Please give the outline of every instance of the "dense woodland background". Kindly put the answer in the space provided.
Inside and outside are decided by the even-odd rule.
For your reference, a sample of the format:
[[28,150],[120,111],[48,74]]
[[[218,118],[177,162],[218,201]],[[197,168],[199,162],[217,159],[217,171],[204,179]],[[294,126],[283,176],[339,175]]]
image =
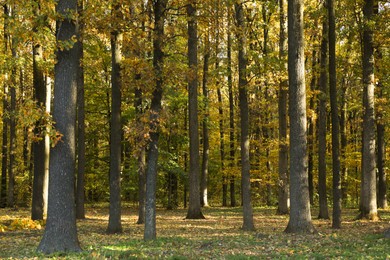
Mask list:
[[[144,207],[146,163],[154,158],[152,144],[158,143],[157,205],[169,209],[188,206],[191,193],[203,206],[241,206],[242,140],[243,135],[242,92],[244,85],[248,103],[248,124],[251,201],[253,205],[279,206],[280,214],[289,212],[280,208],[282,201],[287,201],[287,173],[289,134],[287,83],[287,2],[282,0],[237,1],[221,0],[189,1],[79,1],[77,8],[61,17],[55,9],[55,1],[2,1],[0,62],[2,89],[2,163],[0,207],[32,206],[32,219],[41,219],[45,213],[48,161],[48,142],[53,147],[63,142],[64,133],[60,131],[50,114],[50,103],[60,102],[60,94],[52,93],[56,73],[56,53],[77,49],[80,68],[65,64],[63,79],[71,77],[77,84],[77,94],[56,113],[66,115],[77,105],[77,142],[76,163],[73,167],[75,176],[77,215],[83,217],[83,203],[110,202],[110,215],[120,215],[120,199]],[[341,182],[342,206],[358,208],[362,199],[362,170],[363,134],[370,130],[374,138],[376,185],[373,189],[379,207],[387,207],[388,180],[386,176],[388,147],[390,64],[390,5],[385,1],[370,1],[348,0],[334,2],[334,23],[329,23],[328,6],[324,1],[306,0],[304,4],[304,42],[306,91],[308,180],[310,205],[321,206],[322,217],[328,218],[327,208],[332,200],[332,150],[335,155],[332,133],[336,121],[339,128],[339,167]],[[61,21],[72,21],[76,34],[60,39]],[[373,68],[366,74],[367,36],[372,37],[372,55],[368,59]],[[374,121],[363,119],[368,104],[372,105]],[[334,49],[328,49],[329,34],[333,29],[336,35]],[[331,117],[331,105],[338,107],[337,120]],[[198,167],[199,178],[189,173],[191,166]],[[333,74],[328,64],[331,58],[337,65]],[[331,99],[328,82],[336,86]],[[372,79],[372,89],[366,81],[367,75]],[[197,181],[199,193],[190,186]],[[367,16],[367,6],[371,3],[371,14]],[[145,213],[140,210],[140,223]],[[156,101],[158,95],[161,100],[160,107]]]

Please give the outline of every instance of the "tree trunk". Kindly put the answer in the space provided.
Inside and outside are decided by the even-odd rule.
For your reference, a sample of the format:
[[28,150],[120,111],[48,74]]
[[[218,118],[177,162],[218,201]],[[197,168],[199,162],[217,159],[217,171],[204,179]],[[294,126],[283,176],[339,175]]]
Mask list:
[[[146,180],[145,169],[146,153],[145,148],[142,142],[143,136],[138,136],[137,139],[138,144],[137,145],[137,161],[138,189],[139,203],[137,224],[144,224],[145,220],[145,204]],[[142,129],[143,125],[141,117],[143,113],[142,104],[142,90],[139,88],[135,88],[135,104],[136,119],[137,129]]]
[[196,0],[191,0],[187,5],[188,27],[188,60],[189,64],[188,83],[189,120],[190,157],[189,182],[189,197],[189,206],[186,218],[189,219],[202,219],[204,217],[201,211],[201,206],[199,196],[199,149],[198,118],[198,84],[197,67],[198,63],[197,54],[197,29],[196,6]]
[[[289,199],[288,176],[288,156],[287,133],[287,104],[288,84],[288,80],[283,78],[279,84],[278,108],[279,120],[279,160],[278,164],[279,168],[278,199],[278,205],[277,214],[288,214],[289,210]],[[280,25],[279,48],[279,59],[283,62],[282,71],[287,70],[287,63],[286,59],[287,53],[287,16],[286,12],[287,4],[286,0],[279,0],[280,16]]]
[[[32,203],[31,220],[42,220],[44,217],[45,200],[44,197],[44,187],[48,185],[44,185],[45,177],[46,172],[45,165],[46,156],[48,153],[45,148],[45,139],[43,135],[42,130],[39,126],[42,122],[37,122],[34,131],[34,135],[42,137],[34,142],[32,146],[33,154],[34,165],[33,169],[34,175],[33,179],[32,196]],[[37,106],[45,106],[46,102],[46,88],[43,71],[42,65],[43,59],[43,48],[39,43],[35,43],[33,49],[33,75],[34,97],[37,102]]]
[[[316,138],[315,135],[315,124],[314,113],[308,116],[308,170],[309,192],[310,204],[313,205],[314,199],[314,182],[313,178],[314,166],[314,147]],[[311,63],[313,73],[310,84],[310,90],[311,94],[309,102],[309,111],[315,111],[314,97],[313,94],[315,91],[317,80],[316,65],[317,67],[317,55],[316,46],[314,46],[312,53],[312,65]],[[315,39],[318,38],[316,34],[312,37]]]
[[239,101],[241,125],[241,177],[243,212],[243,223],[242,230],[253,230],[255,229],[253,221],[253,211],[251,201],[250,167],[250,155],[249,124],[249,111],[247,93],[247,74],[246,37],[245,37],[246,29],[243,6],[242,2],[235,2],[235,13],[237,28],[238,50],[239,86]]
[[165,11],[167,3],[167,0],[157,0],[153,2],[155,25],[154,24],[153,45],[153,65],[155,76],[155,90],[154,88],[150,109],[150,137],[149,148],[147,157],[146,180],[145,212],[145,219],[144,240],[152,240],[156,239],[156,192],[157,170],[158,151],[159,129],[159,122],[161,106],[163,79],[163,43],[164,31]]
[[320,78],[319,83],[320,87],[319,104],[318,131],[319,146],[318,151],[318,167],[319,175],[318,179],[319,201],[319,214],[318,218],[323,219],[329,219],[327,196],[326,171],[326,155],[327,113],[327,108],[326,110],[328,95],[328,87],[327,89],[328,81],[327,73],[328,43],[328,23],[324,17],[322,31],[321,47],[320,64]]
[[374,73],[374,59],[373,32],[372,25],[369,23],[373,21],[373,0],[365,0],[363,10],[365,22],[363,34],[363,83],[364,87],[363,94],[363,105],[364,109],[363,124],[363,138],[362,161],[362,179],[361,208],[361,218],[367,218],[371,220],[375,220],[378,218],[377,213],[376,188],[376,173],[375,150],[375,126],[374,103],[375,82]]
[[333,168],[332,166],[333,174],[333,199],[332,228],[338,229],[341,228],[341,189],[340,166],[340,137],[340,130],[338,109],[337,92],[337,85],[336,58],[336,38],[335,17],[334,0],[328,0],[329,41],[329,70],[330,96],[331,110],[332,132],[332,160]]
[[208,179],[209,157],[209,152],[210,148],[209,141],[209,104],[208,85],[207,87],[208,81],[209,59],[210,53],[208,39],[206,39],[206,42],[204,59],[203,76],[202,89],[204,100],[204,106],[205,112],[204,110],[203,127],[203,149],[202,160],[201,183],[201,205],[205,207],[209,206],[208,202],[207,189]]
[[289,83],[289,97],[290,133],[290,196],[291,200],[290,219],[287,227],[285,231],[291,233],[313,233],[315,230],[311,220],[310,206],[308,186],[307,159],[307,142],[306,129],[307,125],[306,118],[306,98],[305,79],[304,56],[303,13],[303,0],[288,0],[288,61]]
[[[227,6],[228,10],[228,26],[229,30],[227,33],[227,59],[228,65],[227,63],[228,83],[227,81],[228,86],[229,106],[229,158],[230,164],[229,162],[229,167],[233,168],[235,165],[235,138],[234,109],[233,85],[232,59],[232,48],[231,25],[231,8],[230,4]],[[235,178],[234,174],[230,174],[230,207],[236,207],[235,188]],[[227,191],[227,186],[226,190]]]
[[[2,168],[1,181],[0,204],[1,209],[7,207],[7,176],[8,154],[8,138],[9,120],[8,118],[9,104],[8,100],[9,90],[8,82],[3,82],[3,111],[2,122],[3,126],[2,137]],[[4,10],[4,54],[7,58],[9,46],[8,45],[9,40],[8,29],[8,20],[9,12],[8,7],[5,3],[3,6]],[[6,74],[6,78],[9,76]]]
[[[54,91],[55,101],[54,105],[53,118],[56,123],[56,130],[62,134],[61,139],[51,151],[50,164],[49,194],[47,223],[42,239],[38,247],[38,251],[48,254],[56,252],[67,252],[72,251],[77,252],[81,250],[77,236],[76,217],[74,190],[75,178],[74,174],[75,166],[75,146],[77,83],[77,73],[78,67],[77,50],[74,46],[68,49],[58,49],[56,54],[57,58],[57,62],[55,66],[55,86]],[[68,41],[76,36],[76,22],[69,19],[64,19],[57,22],[57,41]],[[59,0],[56,10],[63,17],[71,17],[70,12],[74,13],[77,9],[77,1],[73,0]]]
[[83,0],[79,0],[78,5],[78,11],[79,19],[78,23],[77,34],[78,40],[75,47],[77,48],[78,54],[78,60],[79,66],[78,70],[77,85],[78,90],[77,101],[77,169],[76,192],[76,219],[85,219],[85,210],[84,206],[85,202],[85,184],[84,180],[85,174],[85,166],[86,162],[85,153],[85,112],[84,77],[83,54],[83,31],[84,27],[83,22]]
[[[111,103],[111,113],[110,136],[110,170],[109,174],[110,186],[110,198],[109,217],[109,221],[107,229],[107,233],[122,233],[121,216],[121,192],[120,183],[121,175],[120,177],[121,169],[121,145],[122,133],[121,110],[121,97],[122,79],[121,75],[122,49],[123,34],[119,30],[119,28],[115,28],[118,24],[114,22],[114,30],[111,34],[112,66],[111,80],[112,84]],[[113,19],[117,19],[121,16],[121,12],[119,3],[115,3],[112,11],[113,15]]]

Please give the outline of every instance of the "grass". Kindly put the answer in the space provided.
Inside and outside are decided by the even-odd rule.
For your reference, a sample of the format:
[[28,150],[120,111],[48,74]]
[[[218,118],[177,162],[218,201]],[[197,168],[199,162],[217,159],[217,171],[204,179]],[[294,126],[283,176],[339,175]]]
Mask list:
[[[288,221],[288,217],[275,215],[275,208],[256,208],[254,212],[256,232],[245,232],[240,229],[242,221],[240,208],[207,208],[203,210],[206,220],[185,220],[186,210],[182,209],[172,211],[158,210],[157,225],[157,240],[143,242],[143,225],[136,225],[137,217],[135,207],[124,208],[122,221],[124,232],[118,235],[109,235],[105,233],[108,221],[107,208],[95,207],[87,209],[87,219],[78,221],[79,240],[84,251],[78,254],[56,254],[52,258],[73,259],[172,259],[249,259],[270,258],[326,259],[333,258],[362,259],[390,259],[390,240],[383,237],[384,230],[390,227],[390,210],[380,212],[381,220],[376,222],[354,221],[358,211],[351,209],[343,209],[342,230],[331,230],[331,220],[312,220],[319,234],[311,235],[300,235],[283,233]],[[27,220],[29,216],[28,209],[11,210],[7,209],[0,209],[0,226],[5,227],[5,231],[0,233],[0,258],[10,259],[33,258],[45,258],[48,257],[35,252],[43,233],[43,229],[39,229],[40,225],[19,220]],[[314,208],[313,217],[317,214]]]

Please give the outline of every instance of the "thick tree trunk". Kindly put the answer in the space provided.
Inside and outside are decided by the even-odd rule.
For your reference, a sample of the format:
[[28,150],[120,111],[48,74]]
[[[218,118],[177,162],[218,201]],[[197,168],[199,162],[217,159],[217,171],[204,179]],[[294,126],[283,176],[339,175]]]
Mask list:
[[152,98],[150,109],[150,138],[148,154],[147,158],[146,179],[145,213],[145,219],[144,240],[152,240],[156,239],[156,192],[157,170],[158,151],[159,129],[159,122],[161,106],[163,79],[163,43],[164,31],[165,11],[167,3],[167,0],[158,0],[153,2],[155,25],[154,24],[153,45],[153,64],[155,76],[155,87]]
[[249,110],[247,92],[247,75],[246,38],[245,33],[246,29],[243,6],[242,2],[235,2],[235,13],[237,28],[238,50],[239,86],[239,101],[241,125],[241,177],[243,212],[243,223],[242,230],[253,230],[255,229],[253,221],[253,211],[251,201],[250,167],[250,156],[249,123]]
[[189,197],[189,206],[186,218],[189,219],[202,219],[204,217],[201,211],[201,206],[199,196],[200,189],[199,176],[200,169],[199,168],[199,148],[198,117],[198,76],[197,67],[198,63],[197,52],[197,32],[196,1],[192,0],[187,4],[188,28],[188,60],[189,64],[188,83],[189,120],[190,157],[189,182]]
[[[55,66],[55,86],[54,91],[55,101],[54,105],[53,118],[56,123],[56,130],[62,134],[61,139],[51,151],[50,164],[49,194],[47,223],[43,236],[38,248],[38,251],[48,254],[58,252],[81,251],[77,235],[74,189],[75,180],[74,176],[75,164],[75,145],[77,85],[77,73],[78,67],[77,50],[74,46],[68,49],[57,50],[57,62]],[[67,41],[76,36],[76,23],[68,18],[57,22],[57,41]],[[73,0],[59,0],[56,11],[64,17],[70,17],[69,12],[76,12],[77,8],[77,1]]]
[[363,121],[363,137],[362,160],[362,178],[361,209],[361,218],[367,218],[373,220],[378,219],[377,212],[376,187],[376,172],[375,149],[375,125],[374,102],[375,90],[374,63],[373,31],[371,22],[373,21],[373,0],[365,0],[363,11],[365,22],[363,34],[363,86],[364,84],[363,99],[364,112]]
[[306,129],[307,125],[306,118],[306,98],[305,79],[304,56],[303,14],[303,0],[288,0],[288,60],[289,82],[289,97],[290,133],[290,197],[291,201],[290,218],[288,225],[285,231],[292,233],[311,233],[315,231],[311,218],[308,185],[307,162],[307,142]]
[[[281,79],[279,86],[278,106],[279,122],[279,159],[278,163],[279,169],[278,198],[278,205],[277,214],[288,214],[289,210],[289,199],[288,176],[288,155],[287,132],[287,105],[288,83],[288,79]],[[287,62],[286,58],[287,54],[287,15],[286,11],[287,7],[287,0],[279,0],[280,22],[279,51],[279,58],[283,63],[282,69],[287,71]]]
[[326,161],[326,150],[327,118],[327,108],[326,110],[328,95],[328,78],[327,74],[328,44],[328,21],[324,18],[322,25],[321,53],[320,56],[320,74],[319,85],[320,89],[319,102],[318,133],[319,144],[318,153],[318,180],[319,202],[319,214],[318,218],[323,219],[329,219],[327,196],[326,172],[327,168]]
[[338,229],[341,228],[341,189],[340,166],[340,137],[340,128],[339,121],[337,93],[336,62],[336,38],[335,17],[334,0],[328,0],[329,41],[329,70],[330,96],[331,110],[332,132],[332,157],[333,185],[333,199],[332,228]]
[[[107,229],[107,233],[118,233],[122,232],[121,217],[121,192],[120,183],[121,175],[120,177],[121,169],[121,147],[122,133],[121,110],[121,96],[122,80],[121,76],[122,48],[123,34],[116,27],[118,23],[114,22],[114,30],[111,34],[112,67],[111,78],[112,85],[111,102],[111,113],[110,136],[110,170],[109,174],[110,190],[109,222]],[[113,15],[113,19],[118,19],[121,15],[119,3],[115,3],[112,11]]]

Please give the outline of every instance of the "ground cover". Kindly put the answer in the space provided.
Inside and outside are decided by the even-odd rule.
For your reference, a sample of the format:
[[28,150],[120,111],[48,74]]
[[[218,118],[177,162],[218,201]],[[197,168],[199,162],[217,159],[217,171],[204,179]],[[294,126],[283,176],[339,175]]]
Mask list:
[[[131,206],[123,208],[123,233],[116,235],[107,235],[105,231],[108,219],[108,208],[100,206],[94,206],[87,209],[86,219],[78,221],[79,239],[84,252],[79,254],[54,255],[55,258],[74,259],[129,259],[136,258],[159,259],[163,258],[172,259],[222,259],[297,258],[325,259],[332,258],[375,259],[390,259],[390,239],[384,238],[383,232],[390,227],[390,210],[384,210],[380,212],[381,220],[376,222],[358,221],[353,220],[357,214],[356,209],[343,209],[343,221],[341,230],[331,230],[331,220],[313,220],[318,233],[311,235],[305,235],[287,234],[283,232],[288,222],[288,217],[275,215],[276,208],[255,208],[254,215],[256,228],[256,232],[243,232],[240,228],[242,221],[240,208],[204,208],[205,220],[185,220],[186,210],[182,209],[170,211],[158,209],[157,224],[157,241],[143,242],[143,225],[136,225],[137,217],[137,210]],[[11,258],[15,259],[26,258],[43,258],[44,256],[35,252],[43,233],[44,223],[29,221],[29,209],[0,209],[0,258]],[[318,213],[313,209],[313,217]]]

